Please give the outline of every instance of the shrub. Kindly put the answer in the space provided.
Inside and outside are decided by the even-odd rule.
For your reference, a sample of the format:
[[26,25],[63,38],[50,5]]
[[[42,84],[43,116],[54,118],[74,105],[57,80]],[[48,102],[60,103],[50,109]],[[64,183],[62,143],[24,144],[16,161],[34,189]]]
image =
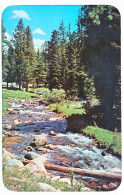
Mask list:
[[65,92],[63,89],[57,90],[59,89],[53,89],[52,92],[53,99],[53,103],[59,102],[57,103],[64,101],[66,93]]
[[43,95],[42,96],[42,100],[43,102],[47,102],[48,104],[53,103],[58,103],[64,101],[65,97],[65,91],[61,89],[60,90],[56,89],[51,90],[53,91],[48,90],[44,91]]

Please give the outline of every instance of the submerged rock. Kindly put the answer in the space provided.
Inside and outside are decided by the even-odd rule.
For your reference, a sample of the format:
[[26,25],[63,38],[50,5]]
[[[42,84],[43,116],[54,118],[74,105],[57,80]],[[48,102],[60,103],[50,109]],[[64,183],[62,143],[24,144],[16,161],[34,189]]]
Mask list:
[[47,148],[51,150],[57,149],[57,146],[56,146],[52,144],[49,144],[45,146]]

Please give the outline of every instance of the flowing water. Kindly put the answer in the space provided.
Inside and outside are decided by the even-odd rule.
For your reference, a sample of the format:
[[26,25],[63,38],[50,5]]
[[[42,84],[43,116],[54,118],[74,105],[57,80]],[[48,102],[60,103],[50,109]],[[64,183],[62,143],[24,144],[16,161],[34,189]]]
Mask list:
[[[33,103],[31,100],[27,100],[13,101],[9,102],[11,106],[16,112],[16,114],[9,114],[3,117],[3,130],[7,131],[6,126],[10,124],[14,133],[15,137],[19,138],[19,140],[13,144],[13,137],[10,137],[8,143],[6,147],[9,151],[18,155],[19,155],[22,160],[24,156],[25,147],[30,145],[31,141],[33,140],[35,135],[39,135],[40,134],[44,135],[47,139],[47,144],[52,144],[57,147],[53,150],[47,149],[47,152],[43,155],[47,157],[49,162],[55,164],[65,166],[69,166],[73,167],[86,169],[91,170],[98,170],[115,173],[121,173],[121,160],[114,156],[106,152],[103,156],[102,154],[102,150],[98,148],[94,145],[94,140],[92,139],[77,133],[66,132],[67,122],[62,116],[52,112],[48,111],[46,105],[39,105],[38,100],[37,103],[35,98]],[[48,134],[50,130],[56,131],[56,136],[52,136]],[[20,123],[16,125],[13,123],[16,118]],[[61,174],[54,171],[54,174],[59,175]],[[35,151],[36,152],[42,154],[42,151]],[[60,173],[63,174],[65,173]]]

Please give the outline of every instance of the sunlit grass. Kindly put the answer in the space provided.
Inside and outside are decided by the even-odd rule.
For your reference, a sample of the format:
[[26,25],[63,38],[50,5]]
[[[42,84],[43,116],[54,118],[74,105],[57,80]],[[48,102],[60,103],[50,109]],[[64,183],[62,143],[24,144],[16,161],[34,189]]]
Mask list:
[[93,137],[97,140],[96,141],[100,143],[107,148],[109,148],[113,150],[114,152],[115,153],[121,155],[121,133],[117,133],[104,129],[96,127],[90,126],[86,127],[86,128],[81,130],[81,132],[82,132],[91,137]]
[[6,100],[17,99],[31,99],[33,97],[38,97],[38,94],[34,94],[27,92],[15,90],[8,90],[4,89],[2,92],[2,111],[3,115],[7,114],[7,110],[6,109],[10,107],[8,103],[7,104]]
[[13,98],[16,99],[29,99],[33,97],[37,97],[39,95],[35,94],[34,94],[27,92],[16,90],[3,90],[2,97],[4,101],[4,99],[9,100]]
[[4,101],[2,101],[2,111],[3,115],[7,113],[7,110],[6,109],[10,107],[9,104]]
[[47,88],[41,87],[43,88],[28,88],[29,91],[36,92],[44,92],[48,90],[48,88]]
[[57,111],[57,112],[62,114],[63,115],[67,117],[72,115],[73,114],[85,114],[85,109],[81,108],[81,102],[70,102],[68,103],[57,103],[51,104],[49,105],[49,109],[52,111]]
[[[86,186],[84,184],[81,180],[81,185],[79,186],[76,185],[72,186],[68,186],[66,183],[58,181],[53,181],[49,179],[46,179],[41,173],[41,177],[36,177],[32,174],[30,174],[29,169],[24,168],[24,169],[19,168],[16,166],[14,166],[9,169],[8,170],[7,165],[4,159],[3,163],[5,164],[5,166],[3,170],[3,181],[6,188],[12,191],[25,192],[36,192],[41,191],[37,184],[40,183],[45,183],[50,185],[56,189],[58,189],[61,191],[68,191],[72,192],[77,191],[83,191],[83,189],[80,189]],[[90,190],[90,189],[87,191],[93,191],[92,189]],[[13,181],[14,180],[12,178],[18,179]],[[19,179],[21,180],[18,180]]]

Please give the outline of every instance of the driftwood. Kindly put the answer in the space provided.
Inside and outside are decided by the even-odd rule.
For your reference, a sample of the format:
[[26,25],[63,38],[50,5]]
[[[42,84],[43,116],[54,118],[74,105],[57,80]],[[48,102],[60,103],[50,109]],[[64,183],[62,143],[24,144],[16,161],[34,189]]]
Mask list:
[[45,163],[44,165],[46,169],[51,170],[53,170],[63,172],[70,173],[68,172],[73,172],[74,174],[86,176],[97,178],[104,179],[108,179],[114,181],[112,180],[117,181],[121,181],[121,174],[117,174],[106,172],[97,171],[89,170],[81,169],[77,168],[73,168],[61,166],[52,164],[47,164]]
[[[96,171],[83,169],[77,168],[67,167],[51,164],[45,163],[44,165],[46,169],[51,170],[53,170],[67,173],[72,172],[75,174],[79,175],[92,177],[97,178],[104,179],[108,179],[112,181],[121,181],[121,174],[118,174],[107,172]],[[23,158],[22,163],[26,165],[27,164],[31,162],[31,160],[28,160],[24,159]]]

